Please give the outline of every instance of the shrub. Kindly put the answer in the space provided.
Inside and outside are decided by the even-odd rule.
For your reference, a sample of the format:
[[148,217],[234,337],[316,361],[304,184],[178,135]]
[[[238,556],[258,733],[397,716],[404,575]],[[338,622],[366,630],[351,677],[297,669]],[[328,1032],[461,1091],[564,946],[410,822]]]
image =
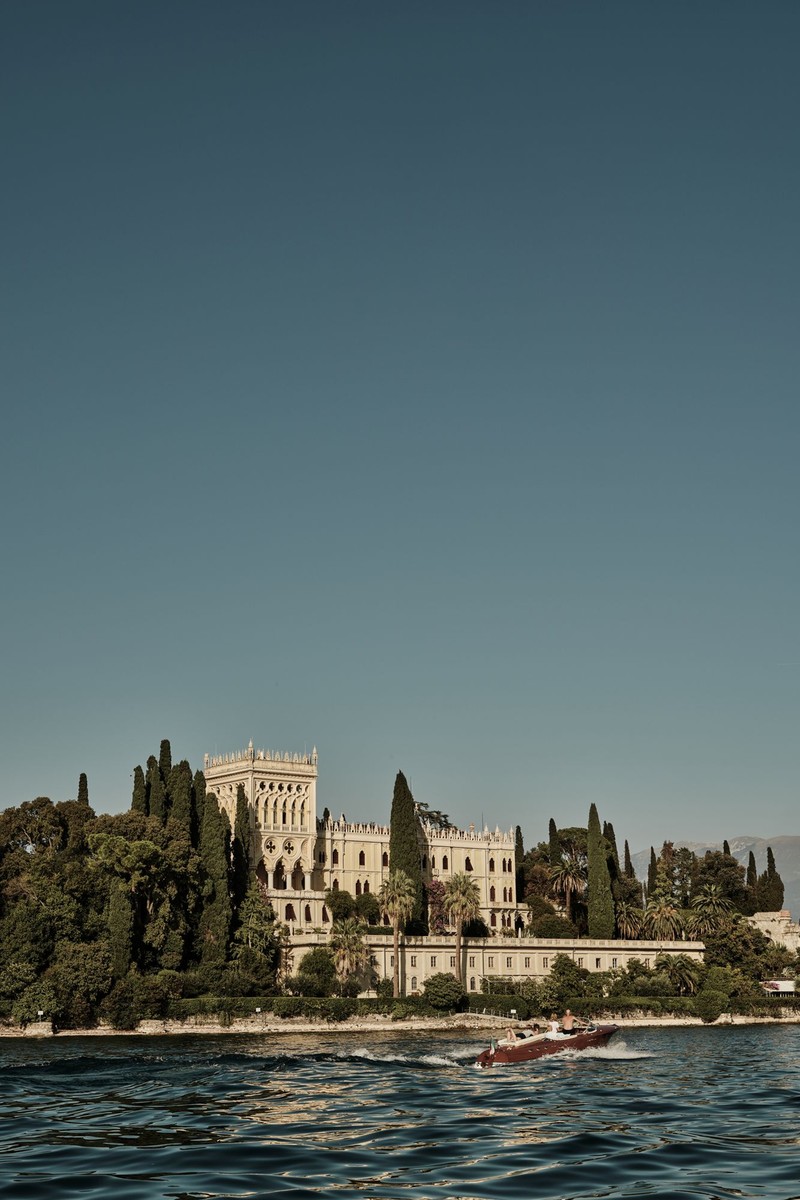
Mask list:
[[427,979],[424,986],[424,997],[433,1008],[439,1010],[457,1009],[462,1010],[466,1005],[467,1001],[463,986],[451,973],[437,973]]
[[717,1020],[722,1013],[727,1010],[730,1002],[728,997],[725,993],[708,988],[703,988],[694,999],[694,1012],[706,1023],[711,1023]]

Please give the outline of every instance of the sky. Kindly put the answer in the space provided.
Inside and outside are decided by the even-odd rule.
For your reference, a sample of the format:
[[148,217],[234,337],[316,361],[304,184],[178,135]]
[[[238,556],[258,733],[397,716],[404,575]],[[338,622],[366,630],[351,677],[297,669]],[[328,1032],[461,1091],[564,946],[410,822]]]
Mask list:
[[591,802],[635,851],[665,840],[797,834],[800,694],[798,509],[800,204],[798,6],[792,2],[421,3],[8,0],[0,7],[2,530],[0,714],[5,804],[74,797],[82,770],[97,812],[129,807],[132,770],[169,737],[174,760],[255,747],[319,753],[318,805],[353,820],[388,819],[395,772],[405,771],[415,795],[460,825],[521,826],[526,847],[546,837],[548,820],[584,825]]

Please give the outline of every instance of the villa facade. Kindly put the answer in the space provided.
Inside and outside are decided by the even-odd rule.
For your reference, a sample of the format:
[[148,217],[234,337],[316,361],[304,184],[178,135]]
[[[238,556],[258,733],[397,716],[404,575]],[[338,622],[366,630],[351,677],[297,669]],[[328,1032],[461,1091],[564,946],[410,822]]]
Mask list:
[[[252,866],[263,883],[279,918],[290,926],[293,934],[327,926],[331,919],[324,900],[326,890],[344,890],[355,896],[378,892],[389,871],[390,827],[374,822],[348,822],[345,817],[317,816],[318,759],[316,749],[304,754],[255,750],[251,741],[246,750],[220,756],[204,756],[204,771],[207,789],[215,794],[233,827],[238,787],[243,786],[251,814]],[[448,828],[444,831],[422,822],[420,834],[420,858],[424,882],[445,881],[455,872],[468,872],[478,885],[481,901],[481,915],[490,931],[513,930],[516,920],[514,851],[516,830]]]

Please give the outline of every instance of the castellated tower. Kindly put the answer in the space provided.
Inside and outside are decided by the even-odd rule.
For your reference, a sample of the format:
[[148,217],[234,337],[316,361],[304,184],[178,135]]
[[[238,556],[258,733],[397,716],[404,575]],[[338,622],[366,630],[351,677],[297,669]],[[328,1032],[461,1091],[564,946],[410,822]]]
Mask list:
[[204,767],[207,789],[216,795],[233,828],[238,786],[243,786],[250,811],[253,863],[263,881],[269,885],[301,892],[308,888],[315,860],[315,845],[317,833],[316,808],[317,748],[309,755],[254,750],[252,740],[246,750],[219,756],[204,756]]

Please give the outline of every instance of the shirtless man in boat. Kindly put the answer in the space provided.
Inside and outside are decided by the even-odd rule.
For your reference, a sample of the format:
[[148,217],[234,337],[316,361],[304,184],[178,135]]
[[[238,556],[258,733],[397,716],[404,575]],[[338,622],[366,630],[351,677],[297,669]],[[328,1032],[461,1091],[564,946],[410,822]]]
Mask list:
[[564,1033],[571,1034],[586,1028],[584,1024],[576,1020],[570,1009],[567,1007],[561,1022],[561,1028]]

